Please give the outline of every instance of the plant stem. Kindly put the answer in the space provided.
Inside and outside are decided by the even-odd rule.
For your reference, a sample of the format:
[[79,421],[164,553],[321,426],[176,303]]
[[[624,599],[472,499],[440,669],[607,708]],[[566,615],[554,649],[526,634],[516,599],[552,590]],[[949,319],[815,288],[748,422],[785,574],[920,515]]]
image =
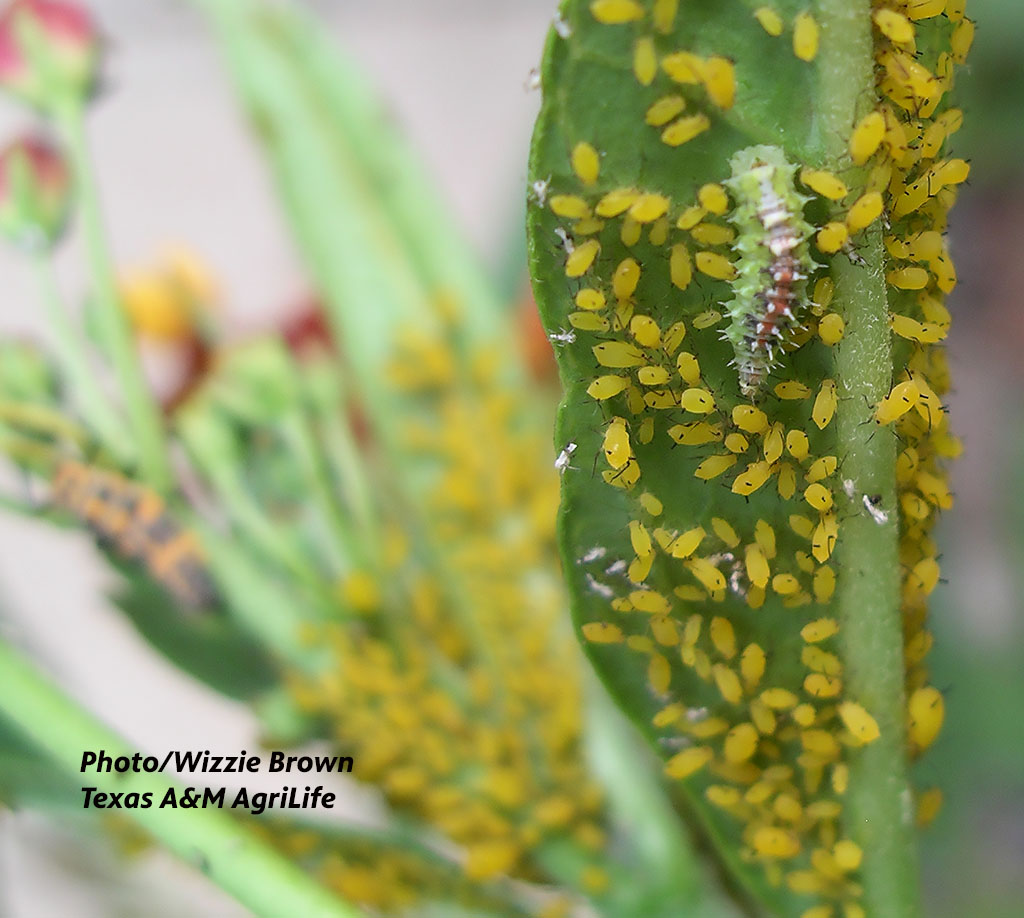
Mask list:
[[[881,228],[877,223],[865,232],[857,249],[868,265],[860,268],[841,255],[832,261],[837,301],[844,304],[847,333],[836,355],[839,399],[835,422],[843,457],[842,476],[853,483],[848,494],[840,494],[838,511],[843,521],[837,602],[846,694],[873,714],[881,731],[880,739],[850,752],[850,783],[845,803],[846,832],[864,849],[861,877],[867,914],[889,918],[913,918],[920,914],[916,851],[906,757],[903,641],[895,470],[896,442],[892,432],[873,423],[873,407],[890,391],[893,369]],[[845,141],[857,119],[874,105],[874,68],[869,0],[820,0],[818,15],[823,34],[819,58],[821,133],[828,168],[839,169],[846,154]],[[863,510],[862,495],[878,496],[890,519],[881,525]],[[865,171],[853,176],[854,187]]]
[[71,159],[80,205],[96,308],[97,328],[101,345],[112,365],[138,451],[140,477],[154,489],[166,493],[173,482],[163,425],[158,407],[150,395],[129,323],[120,304],[103,222],[101,205],[86,141],[83,107],[77,101],[63,106],[56,113],[55,120]]
[[[194,865],[256,915],[275,918],[286,915],[300,915],[304,918],[358,918],[360,911],[334,897],[278,853],[247,831],[241,822],[213,809],[163,809],[158,804],[169,788],[182,789],[157,774],[96,774],[83,779],[100,791],[128,794],[153,794],[153,807],[125,811],[170,850]],[[0,711],[21,731],[51,757],[69,776],[79,780],[83,752],[103,750],[111,757],[134,754],[121,740],[60,692],[15,650],[0,640]]]
[[97,379],[95,369],[90,365],[84,342],[79,336],[71,322],[57,286],[52,261],[41,252],[33,257],[33,266],[41,298],[46,309],[50,327],[54,335],[57,352],[66,372],[72,394],[85,420],[99,437],[103,444],[122,465],[131,465],[136,459],[134,446],[123,420],[112,406],[108,395],[104,393]]

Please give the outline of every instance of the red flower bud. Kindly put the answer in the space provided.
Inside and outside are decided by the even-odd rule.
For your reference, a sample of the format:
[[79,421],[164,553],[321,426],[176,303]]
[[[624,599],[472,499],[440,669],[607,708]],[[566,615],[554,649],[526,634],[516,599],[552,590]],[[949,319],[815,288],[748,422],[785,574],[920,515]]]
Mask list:
[[100,37],[89,14],[81,5],[54,0],[13,0],[0,13],[0,87],[41,109],[48,109],[69,99],[81,101],[88,97],[95,87],[100,53]]
[[50,246],[56,241],[65,223],[70,200],[70,175],[68,167],[59,150],[43,137],[36,135],[18,139],[0,151],[0,233],[20,247],[29,250],[36,250]]

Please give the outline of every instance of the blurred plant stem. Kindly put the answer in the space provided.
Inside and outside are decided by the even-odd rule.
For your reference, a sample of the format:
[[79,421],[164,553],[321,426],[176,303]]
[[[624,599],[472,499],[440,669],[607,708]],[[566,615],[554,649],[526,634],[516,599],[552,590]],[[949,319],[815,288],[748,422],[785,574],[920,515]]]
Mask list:
[[131,465],[137,456],[128,430],[98,381],[95,368],[90,365],[86,349],[71,320],[58,288],[53,262],[48,254],[36,253],[33,258],[33,267],[40,296],[45,306],[50,327],[54,336],[57,353],[64,367],[72,396],[84,419],[94,430],[121,465]]
[[[92,280],[96,325],[101,347],[112,365],[138,453],[139,477],[156,490],[165,493],[170,489],[173,479],[162,420],[157,403],[151,396],[143,371],[129,322],[120,304],[111,256],[103,223],[102,210],[86,136],[83,104],[80,99],[64,103],[55,114],[55,124],[68,152],[74,175]],[[111,443],[112,452],[118,449],[117,443]]]
[[[154,773],[90,774],[88,780],[99,789],[126,795],[152,793],[154,807],[124,810],[144,829],[187,862],[193,864],[222,889],[261,918],[278,918],[291,914],[305,918],[359,918],[363,913],[334,897],[264,842],[257,840],[241,823],[220,812],[198,808],[182,812],[161,808],[158,804],[170,787],[180,793],[181,787]],[[7,643],[0,640],[0,712],[71,777],[79,778],[83,752],[103,750],[110,756],[133,755],[120,738],[101,725],[59,691]]]

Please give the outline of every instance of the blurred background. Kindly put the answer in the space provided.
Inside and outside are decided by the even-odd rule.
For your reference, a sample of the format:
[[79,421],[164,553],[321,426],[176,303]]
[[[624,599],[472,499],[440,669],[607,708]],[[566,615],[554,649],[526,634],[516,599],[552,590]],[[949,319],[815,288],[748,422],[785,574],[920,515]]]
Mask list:
[[[1024,145],[1024,6],[1017,0],[970,0],[967,12],[978,21],[977,40],[959,92],[967,118],[953,149],[972,162],[972,178],[954,211],[950,236],[961,282],[950,300],[954,321],[948,349],[955,387],[950,402],[954,429],[965,440],[965,453],[952,470],[957,503],[941,524],[943,583],[933,596],[934,682],[947,693],[947,723],[940,740],[919,766],[921,782],[943,787],[946,807],[922,842],[930,917],[1008,918],[1024,916],[1024,540],[1024,185]],[[226,326],[238,337],[280,321],[305,300],[308,286],[275,205],[272,189],[208,36],[193,11],[171,0],[94,0],[89,4],[111,38],[105,96],[92,112],[91,131],[117,263],[130,268],[153,262],[167,245],[188,245],[209,267],[219,285]],[[328,0],[307,4],[328,21],[335,36],[377,85],[507,296],[509,309],[521,309],[527,296],[522,205],[528,139],[539,100],[527,87],[554,10],[550,0],[380,0],[371,4]],[[252,749],[257,743],[256,723],[245,706],[216,697],[159,657],[101,597],[104,577],[88,539],[0,513],[0,592],[5,610],[4,628],[37,655],[81,701],[142,750],[175,748]],[[81,834],[37,815],[0,813],[0,917],[184,915],[231,917],[245,913],[189,869],[156,852],[124,864],[113,845],[83,845]],[[26,264],[0,247],[0,336],[47,337]],[[12,136],[26,119],[13,104],[0,106],[0,137]],[[72,248],[61,260],[65,290],[81,289]],[[173,373],[173,356],[154,351],[148,361],[158,379]],[[351,793],[353,809],[373,805]]]

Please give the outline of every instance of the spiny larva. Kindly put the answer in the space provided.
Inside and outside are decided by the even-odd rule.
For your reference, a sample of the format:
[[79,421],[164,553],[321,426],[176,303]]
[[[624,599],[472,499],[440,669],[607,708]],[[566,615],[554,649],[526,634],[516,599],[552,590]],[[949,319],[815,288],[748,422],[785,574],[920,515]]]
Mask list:
[[733,246],[738,258],[735,264],[734,299],[726,305],[731,322],[722,336],[733,344],[741,394],[756,401],[771,370],[779,366],[778,358],[787,335],[799,324],[799,317],[806,301],[806,279],[816,266],[809,256],[807,241],[814,229],[802,218],[803,207],[809,199],[796,191],[793,178],[796,166],[788,162],[781,148],[761,144],[740,150],[731,158],[732,177],[725,181],[737,204],[728,216],[739,234]]

